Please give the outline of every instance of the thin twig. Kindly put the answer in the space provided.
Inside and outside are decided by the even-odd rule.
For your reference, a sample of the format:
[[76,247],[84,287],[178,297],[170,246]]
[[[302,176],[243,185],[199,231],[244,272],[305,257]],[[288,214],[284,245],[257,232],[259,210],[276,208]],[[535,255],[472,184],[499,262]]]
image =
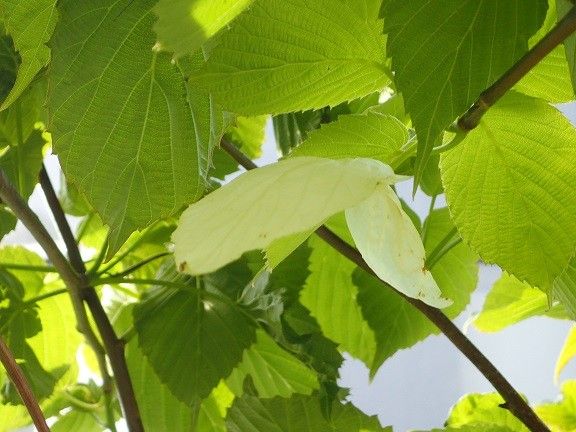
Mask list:
[[[118,339],[94,289],[88,282],[85,265],[82,258],[75,238],[44,166],[43,166],[40,173],[40,183],[67,249],[70,263],[78,279],[77,284],[69,286],[73,303],[75,307],[79,330],[83,333],[89,345],[93,350],[96,356],[103,381],[103,392],[107,403],[112,403],[113,381],[108,371],[106,360],[106,354],[108,354],[115,377],[120,397],[130,431],[142,431],[143,429],[138,408],[124,355],[124,347],[122,341]],[[85,311],[83,301],[87,304],[93,316],[105,346],[103,348],[91,327]],[[114,428],[114,419],[110,418],[108,427]]]
[[[379,278],[364,260],[360,252],[326,227],[322,226],[316,230],[316,234],[344,256],[353,262],[359,267],[380,280],[382,284],[391,289],[411,304],[428,318],[469,360],[484,376],[502,396],[506,402],[506,407],[523,423],[533,432],[550,432],[549,430],[521,396],[499,371],[452,322],[449,318],[438,309],[432,307],[421,301],[407,296],[394,289],[387,283]],[[225,151],[247,170],[257,168],[256,164],[250,160],[232,144],[222,139],[221,148]]]
[[58,248],[56,244],[37,216],[27,205],[9,181],[4,172],[0,169],[0,198],[12,211],[30,232],[45,252],[71,293],[77,293],[72,296],[75,310],[78,306],[73,298],[78,298],[78,293],[83,292],[85,300],[89,306],[104,343],[117,383],[118,390],[129,428],[134,432],[141,432],[143,429],[126,364],[123,348],[123,343],[116,336],[114,331],[94,290],[89,288],[84,276],[78,274]]
[[457,123],[460,129],[466,131],[474,129],[479,123],[482,117],[488,110],[493,105],[547,55],[560,44],[576,30],[576,7],[574,7],[561,19],[553,29],[497,80],[494,84],[484,91],[481,94],[477,100],[468,110],[465,114],[460,117]]
[[133,265],[118,273],[113,274],[110,276],[117,277],[121,277],[126,276],[132,273],[142,267],[156,260],[167,256],[172,254],[169,252],[163,252],[149,257]]
[[50,432],[50,431],[43,414],[27,380],[9,348],[0,336],[0,360],[12,382],[16,388],[29,413],[38,432]]

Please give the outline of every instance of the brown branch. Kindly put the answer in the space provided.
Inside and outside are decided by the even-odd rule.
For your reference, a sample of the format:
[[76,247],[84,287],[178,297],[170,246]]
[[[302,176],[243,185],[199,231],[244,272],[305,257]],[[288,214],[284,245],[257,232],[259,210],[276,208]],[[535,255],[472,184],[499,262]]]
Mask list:
[[[451,320],[438,309],[434,308],[419,300],[404,295],[379,278],[364,260],[360,252],[326,227],[322,226],[316,230],[316,234],[324,240],[331,246],[358,266],[381,281],[384,285],[406,300],[427,317],[484,376],[502,396],[506,402],[506,407],[533,432],[550,432],[549,430],[521,396],[499,371],[454,324]],[[248,171],[258,167],[232,144],[222,139],[220,147]]]
[[79,297],[80,302],[84,301],[88,305],[104,343],[105,349],[101,346],[91,328],[89,323],[85,317],[85,310],[82,302],[79,314],[83,323],[82,329],[86,331],[85,335],[89,343],[94,349],[99,361],[99,366],[103,379],[103,390],[108,403],[110,402],[112,387],[112,381],[108,372],[104,354],[108,354],[115,378],[118,391],[124,412],[130,431],[143,431],[143,426],[124,354],[124,344],[117,336],[103,308],[99,298],[95,290],[88,282],[86,275],[86,269],[74,236],[44,166],[40,174],[40,183],[64,241],[69,255],[70,263],[82,282],[77,289],[73,289],[73,297]]
[[50,432],[43,414],[27,380],[9,348],[0,336],[0,361],[4,367],[10,379],[16,388],[29,413],[36,428],[40,432]]
[[88,305],[94,318],[109,358],[116,381],[118,391],[128,426],[131,432],[142,432],[143,428],[127,366],[124,355],[124,347],[122,341],[118,339],[94,289],[89,286],[86,276],[75,271],[66,258],[58,248],[56,244],[37,216],[29,207],[12,185],[4,172],[0,169],[0,198],[12,211],[30,232],[45,252],[52,264],[57,270],[70,292],[77,320],[80,324],[84,319],[82,299]]
[[548,54],[568,37],[576,30],[576,7],[574,7],[558,22],[556,26],[492,85],[487,90],[483,91],[475,103],[459,118],[457,123],[460,129],[467,131],[474,129],[479,123],[482,117],[488,110],[493,105]]
[[[91,348],[95,355],[103,382],[102,389],[107,406],[112,403],[113,381],[109,373],[106,358],[106,351],[98,339],[89,321],[84,305],[86,290],[94,290],[86,284],[82,290],[78,289],[70,290],[72,301],[74,307],[78,331],[84,335],[87,343]],[[66,247],[70,264],[78,275],[85,278],[86,272],[86,268],[75,239],[44,165],[42,165],[39,177],[41,187],[46,197],[47,201],[63,239]],[[114,421],[114,417],[107,419],[109,428],[115,430]]]

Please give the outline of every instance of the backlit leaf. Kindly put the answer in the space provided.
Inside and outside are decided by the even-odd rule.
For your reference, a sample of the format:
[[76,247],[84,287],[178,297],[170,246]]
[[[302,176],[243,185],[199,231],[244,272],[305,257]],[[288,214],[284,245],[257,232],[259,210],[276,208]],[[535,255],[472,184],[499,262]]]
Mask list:
[[58,19],[58,13],[56,7],[56,0],[1,0],[0,7],[5,15],[5,25],[8,32],[12,37],[21,59],[16,80],[10,92],[0,106],[0,111],[13,104],[32,82],[38,72],[50,62],[50,50],[47,45]]
[[485,262],[497,264],[518,278],[546,291],[550,289],[554,280],[567,266],[576,245],[576,197],[572,192],[572,186],[576,181],[576,165],[571,162],[576,159],[576,131],[561,113],[543,101],[518,94],[510,94],[488,112],[476,129],[470,131],[462,143],[442,155],[441,167],[446,196],[455,224],[463,238],[480,256]]
[[502,277],[494,284],[485,301],[482,311],[474,320],[474,326],[480,330],[486,332],[494,332],[533,316],[544,315],[561,318],[565,318],[565,312],[563,307],[559,305],[550,307],[548,296],[540,290],[520,281],[511,275],[504,273]]
[[323,126],[319,130],[312,132],[307,140],[291,152],[289,156],[313,156],[337,159],[357,157],[364,157],[379,160],[394,167],[394,156],[398,157],[402,146],[406,143],[408,136],[406,128],[402,123],[393,117],[373,112],[362,115],[350,115],[340,116],[338,120]]
[[151,28],[155,18],[152,12],[153,0],[123,2],[109,1],[59,1],[61,17],[51,43],[53,58],[50,70],[49,108],[51,117],[50,124],[55,149],[67,178],[76,184],[110,227],[110,255],[116,251],[134,230],[143,228],[158,219],[172,214],[199,196],[203,191],[201,146],[197,141],[191,109],[186,100],[184,84],[179,69],[170,62],[170,56],[151,50],[156,40]]
[[330,420],[326,419],[321,412],[317,397],[296,395],[289,399],[280,398],[266,399],[260,399],[246,395],[236,400],[229,411],[226,424],[229,432],[317,432],[321,431],[344,432],[391,432],[391,428],[383,428],[376,417],[370,417],[364,414],[349,403],[344,405],[338,403],[333,406]]
[[155,12],[159,17],[153,29],[156,31],[161,48],[174,52],[177,57],[187,54],[194,53],[200,46],[224,27],[246,8],[251,4],[253,0],[160,0],[155,8]]
[[442,132],[471,105],[473,101],[527,50],[529,37],[539,29],[544,19],[547,7],[547,0],[448,0],[389,0],[385,3],[384,16],[385,33],[388,33],[387,49],[392,61],[397,87],[403,94],[407,110],[411,117],[418,136],[418,151],[415,180],[418,184],[431,155],[432,148],[442,142]]
[[374,13],[374,9],[358,3],[339,0],[317,0],[313,2],[302,0],[261,0],[256,2],[234,22],[231,28],[219,38],[215,47],[211,52],[204,70],[189,79],[211,92],[219,103],[228,110],[246,115],[273,114],[324,107],[369,94],[384,88],[389,82],[383,46],[382,24]]
[[235,394],[241,396],[243,392],[242,385],[246,375],[250,375],[260,398],[269,398],[277,396],[288,397],[295,393],[310,394],[318,388],[318,381],[313,372],[295,357],[282,349],[275,341],[262,330],[258,330],[256,334],[256,343],[244,352],[242,361],[226,381]]

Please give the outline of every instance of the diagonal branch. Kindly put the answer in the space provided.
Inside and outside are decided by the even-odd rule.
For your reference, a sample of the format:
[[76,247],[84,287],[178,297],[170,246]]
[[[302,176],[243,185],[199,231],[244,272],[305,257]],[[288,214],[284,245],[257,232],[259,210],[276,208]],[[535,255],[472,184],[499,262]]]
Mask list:
[[[108,371],[108,367],[106,361],[106,351],[98,339],[91,326],[83,304],[84,296],[83,290],[71,290],[70,292],[77,321],[77,325],[79,332],[83,334],[87,343],[93,351],[96,357],[103,383],[102,389],[107,407],[111,407],[113,388],[113,381]],[[40,183],[65,244],[68,253],[69,261],[76,273],[81,276],[86,274],[86,268],[81,256],[78,246],[48,175],[44,165],[41,169],[39,177]],[[108,427],[115,431],[113,414],[107,418]],[[83,289],[94,289],[87,286]]]
[[142,432],[143,428],[125,358],[123,342],[117,338],[115,333],[94,289],[89,286],[86,275],[76,272],[60,250],[37,216],[30,208],[15,189],[1,169],[0,172],[0,198],[12,211],[30,232],[45,252],[52,264],[57,270],[70,292],[77,319],[80,324],[85,316],[83,301],[89,306],[100,334],[116,379],[117,388],[128,425],[131,432]]
[[30,387],[28,382],[21,369],[17,363],[12,353],[1,337],[0,338],[0,362],[4,367],[10,379],[16,388],[30,415],[36,428],[40,432],[50,432],[45,419],[37,401]]
[[458,119],[457,123],[460,129],[466,131],[474,129],[479,123],[482,117],[488,110],[493,105],[548,54],[568,37],[576,30],[576,7],[574,7],[561,19],[553,29],[497,80],[494,84],[484,91],[481,94],[475,103]]
[[[358,266],[381,281],[383,285],[392,290],[411,304],[429,319],[469,360],[484,376],[502,396],[506,402],[506,408],[509,410],[533,432],[550,432],[540,419],[522,397],[500,372],[457,327],[448,317],[438,309],[434,308],[419,300],[407,296],[394,289],[387,283],[379,278],[364,260],[360,252],[326,227],[322,226],[316,230],[316,234]],[[225,140],[221,140],[221,148],[247,170],[254,169],[258,166],[233,145]]]

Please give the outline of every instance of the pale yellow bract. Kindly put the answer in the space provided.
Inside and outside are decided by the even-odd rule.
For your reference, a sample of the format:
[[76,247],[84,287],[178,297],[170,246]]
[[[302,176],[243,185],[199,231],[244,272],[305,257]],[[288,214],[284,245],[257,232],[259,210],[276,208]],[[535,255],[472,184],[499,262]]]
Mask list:
[[275,240],[294,234],[308,231],[318,226],[331,216],[347,209],[347,220],[360,252],[377,275],[405,294],[437,307],[447,306],[451,302],[441,297],[441,293],[430,273],[424,269],[425,252],[417,231],[399,205],[399,201],[389,185],[401,180],[388,165],[372,159],[362,158],[336,160],[313,157],[296,157],[245,173],[188,208],[182,215],[177,229],[173,235],[176,262],[180,271],[195,275],[212,272],[237,259],[245,252],[265,248]]

